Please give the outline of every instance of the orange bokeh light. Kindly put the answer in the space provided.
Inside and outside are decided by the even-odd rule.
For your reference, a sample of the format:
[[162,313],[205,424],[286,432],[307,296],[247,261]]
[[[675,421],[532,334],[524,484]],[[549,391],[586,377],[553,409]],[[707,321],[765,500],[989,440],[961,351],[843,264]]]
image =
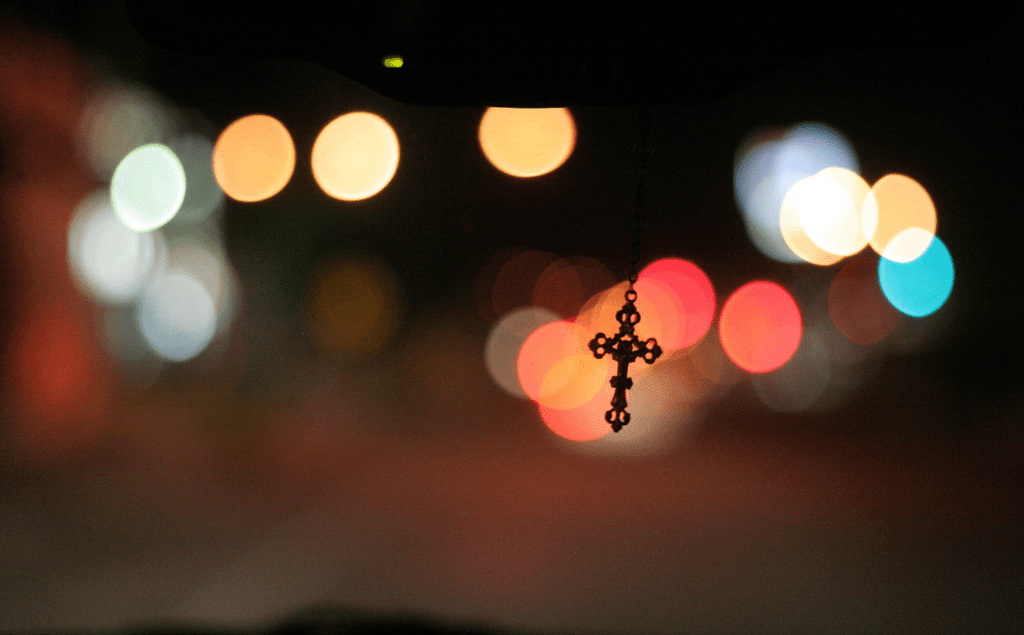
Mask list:
[[574,408],[568,409],[558,409],[538,404],[539,413],[546,426],[554,433],[569,440],[582,442],[595,440],[611,433],[611,427],[605,420],[605,413],[609,408],[612,390],[609,385],[608,390],[600,390],[586,402]]
[[584,305],[574,321],[588,331],[611,333],[617,332],[618,324],[615,318],[615,313],[624,305],[624,295],[629,285],[625,282],[621,282],[592,296]]
[[524,392],[533,400],[548,407],[566,409],[578,407],[593,397],[607,381],[610,376],[611,362],[609,358],[597,360],[586,346],[592,335],[575,323],[563,321],[544,325],[532,333],[523,344],[517,362],[517,373]]
[[864,232],[875,252],[893,262],[906,263],[915,260],[927,250],[936,231],[937,219],[935,207],[925,188],[909,177],[898,174],[888,174],[873,185],[864,203],[862,217]]
[[[640,315],[640,320],[636,326],[636,333],[643,341],[654,337],[663,350],[677,348],[685,332],[686,317],[682,303],[669,286],[651,278],[637,281],[634,286],[637,296],[635,306]],[[594,296],[586,303],[575,321],[593,336],[599,331],[611,336],[618,332],[620,326],[615,316],[625,303],[625,295],[629,283],[622,282]]]
[[741,287],[723,305],[719,328],[723,348],[731,360],[748,372],[767,372],[782,366],[797,351],[802,333],[802,322],[798,306],[790,294],[778,284],[765,281],[756,281]]
[[392,127],[380,116],[366,112],[353,112],[338,117],[325,126],[318,136],[312,149],[311,166],[315,180],[324,192],[335,198],[348,201],[365,199],[378,193],[389,183],[396,172],[399,160],[399,145],[397,136]]
[[576,137],[575,122],[566,108],[488,108],[480,123],[478,136],[481,148],[486,157],[496,168],[510,175],[520,177],[532,177],[548,173],[556,169],[566,161],[574,149]]
[[272,116],[255,114],[237,119],[222,132],[215,145],[213,153],[213,171],[217,182],[227,195],[238,201],[251,202],[264,200],[280,192],[289,181],[294,170],[296,155],[292,138],[283,124]]

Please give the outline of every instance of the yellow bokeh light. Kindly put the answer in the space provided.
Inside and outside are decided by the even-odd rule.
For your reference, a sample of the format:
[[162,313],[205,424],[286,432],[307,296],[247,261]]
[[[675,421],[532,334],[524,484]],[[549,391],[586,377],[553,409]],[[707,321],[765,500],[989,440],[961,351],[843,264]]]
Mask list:
[[318,349],[325,352],[338,352],[354,356],[370,354],[379,350],[392,336],[398,327],[401,298],[398,283],[389,269],[379,262],[360,258],[330,259],[321,265],[312,283],[307,315],[310,332]]
[[905,263],[915,260],[927,250],[936,231],[937,219],[935,207],[925,188],[909,177],[897,174],[889,174],[876,182],[864,202],[862,216],[864,232],[873,248],[877,253],[894,262]]
[[570,112],[564,108],[550,108],[532,109],[491,107],[485,113],[479,126],[479,140],[483,153],[496,168],[510,175],[520,177],[531,177],[549,173],[563,164],[574,150],[576,136],[576,127]]
[[377,194],[390,182],[397,169],[399,158],[399,145],[397,136],[391,126],[380,116],[366,112],[353,112],[338,117],[325,126],[314,143],[311,162],[314,178],[326,194],[341,200],[361,200]]
[[801,220],[801,208],[806,204],[805,195],[812,191],[811,185],[814,177],[805,177],[792,186],[786,195],[782,203],[780,213],[780,229],[786,244],[792,252],[808,263],[824,266],[828,266],[842,259],[842,256],[831,253],[817,245],[807,233]]
[[280,192],[289,181],[294,170],[296,157],[294,144],[288,131],[280,121],[268,115],[256,114],[237,119],[222,132],[215,145],[213,153],[213,171],[217,182],[227,195],[238,201],[251,202],[264,200]]

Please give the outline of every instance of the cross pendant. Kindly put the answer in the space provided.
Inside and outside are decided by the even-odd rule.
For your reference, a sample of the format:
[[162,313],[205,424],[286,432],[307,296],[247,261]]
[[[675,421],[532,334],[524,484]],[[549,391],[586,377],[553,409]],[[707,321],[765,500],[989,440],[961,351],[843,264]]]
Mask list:
[[620,324],[619,333],[610,339],[602,332],[597,334],[589,343],[589,348],[597,359],[601,359],[605,354],[609,354],[618,363],[616,375],[611,378],[610,383],[615,390],[611,403],[611,409],[605,413],[605,420],[611,424],[613,431],[617,432],[630,421],[630,415],[627,411],[627,391],[632,388],[633,381],[628,375],[629,364],[641,358],[648,364],[652,364],[663,354],[654,337],[642,342],[634,333],[634,327],[640,320],[640,313],[635,309],[636,292],[631,287],[625,294],[626,302],[616,314],[616,319]]

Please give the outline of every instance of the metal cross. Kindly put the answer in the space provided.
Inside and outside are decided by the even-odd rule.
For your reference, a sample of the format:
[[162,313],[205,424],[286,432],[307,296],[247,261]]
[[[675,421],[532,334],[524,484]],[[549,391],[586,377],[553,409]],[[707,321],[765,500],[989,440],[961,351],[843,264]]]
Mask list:
[[636,291],[631,288],[625,293],[626,303],[616,314],[616,319],[620,324],[619,332],[613,338],[609,338],[601,331],[589,343],[589,348],[597,359],[601,359],[605,354],[609,354],[618,363],[617,374],[611,378],[610,383],[615,390],[610,409],[605,414],[606,421],[612,425],[613,432],[617,432],[630,421],[630,414],[626,411],[627,405],[626,391],[632,387],[633,381],[628,376],[628,365],[641,357],[648,364],[652,364],[663,354],[654,337],[642,342],[634,333],[634,327],[640,320],[640,315],[634,304],[637,297]]

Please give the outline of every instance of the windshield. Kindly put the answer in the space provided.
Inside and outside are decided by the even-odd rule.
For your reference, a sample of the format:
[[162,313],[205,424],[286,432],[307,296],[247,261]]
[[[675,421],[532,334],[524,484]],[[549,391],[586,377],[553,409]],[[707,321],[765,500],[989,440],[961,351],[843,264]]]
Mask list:
[[[174,22],[149,30],[118,1],[0,9],[0,631],[65,632],[153,629],[420,628],[589,633],[721,632],[1006,631],[1021,620],[1021,350],[1019,276],[1020,68],[1007,27],[959,46],[835,50],[819,55],[791,45],[759,58],[740,37],[719,47],[708,26],[697,47],[612,45],[615,20],[590,15],[597,36],[573,58],[549,38],[470,37],[477,59],[452,68],[452,31],[432,48],[421,26],[444,23],[429,3],[390,3],[383,46],[351,20],[334,36],[323,35],[338,18],[283,5],[227,34],[157,41],[201,24],[201,2],[151,14]],[[308,42],[272,38],[309,27]],[[765,35],[766,22],[736,32]]]

